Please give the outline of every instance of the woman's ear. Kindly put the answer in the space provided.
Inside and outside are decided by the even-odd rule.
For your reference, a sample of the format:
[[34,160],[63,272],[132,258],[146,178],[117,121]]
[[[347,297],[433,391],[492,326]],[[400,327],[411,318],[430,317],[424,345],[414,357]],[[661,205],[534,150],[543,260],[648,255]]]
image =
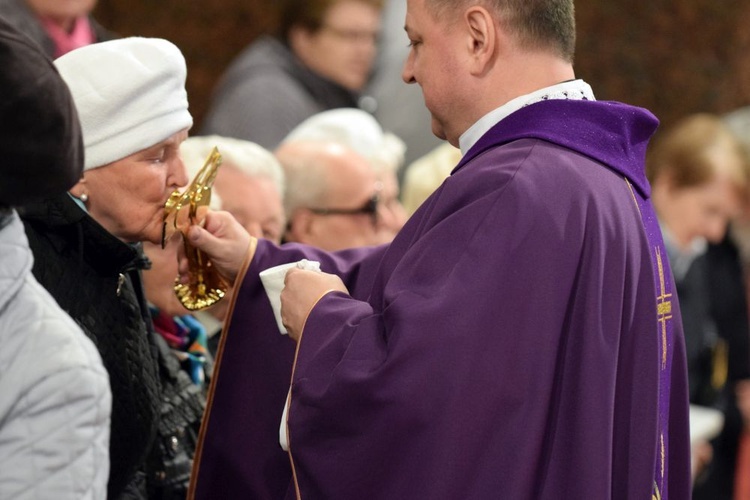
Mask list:
[[81,178],[74,186],[69,189],[70,194],[77,198],[81,198],[82,195],[86,193],[86,187],[85,171]]

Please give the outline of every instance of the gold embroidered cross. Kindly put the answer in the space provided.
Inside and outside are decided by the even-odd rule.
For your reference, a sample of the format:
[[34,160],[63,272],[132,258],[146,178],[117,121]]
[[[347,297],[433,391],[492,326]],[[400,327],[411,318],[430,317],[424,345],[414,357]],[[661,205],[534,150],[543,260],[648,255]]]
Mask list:
[[656,253],[660,286],[659,290],[660,294],[657,298],[657,320],[661,326],[662,338],[662,370],[666,369],[667,355],[667,331],[666,324],[672,317],[672,305],[671,300],[672,294],[667,294],[666,291],[664,269],[660,247],[655,247]]

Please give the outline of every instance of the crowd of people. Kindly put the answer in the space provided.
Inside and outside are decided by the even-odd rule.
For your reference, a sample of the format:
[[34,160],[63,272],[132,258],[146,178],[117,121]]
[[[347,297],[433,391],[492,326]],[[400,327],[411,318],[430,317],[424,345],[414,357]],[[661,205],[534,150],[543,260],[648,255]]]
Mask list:
[[[204,120],[195,127],[187,93],[188,65],[180,48],[166,39],[116,35],[99,25],[91,14],[97,1],[0,0],[0,129],[0,340],[0,498],[183,499],[189,498],[450,499],[750,499],[750,182],[750,111],[693,114],[662,130],[649,110],[596,98],[595,89],[574,74],[575,35],[574,0],[405,0],[313,0],[284,3],[279,32],[259,38],[243,51],[220,79]],[[168,230],[165,207],[197,177],[216,147],[222,157],[206,205],[188,225],[178,212],[175,234]],[[218,303],[202,310],[187,309],[174,290],[195,272],[187,254],[197,250],[202,268],[219,274],[227,292]],[[274,299],[262,272],[283,268],[284,289]],[[707,410],[716,420],[712,432],[698,435],[694,412]],[[394,48],[394,15],[404,33],[402,50]]]

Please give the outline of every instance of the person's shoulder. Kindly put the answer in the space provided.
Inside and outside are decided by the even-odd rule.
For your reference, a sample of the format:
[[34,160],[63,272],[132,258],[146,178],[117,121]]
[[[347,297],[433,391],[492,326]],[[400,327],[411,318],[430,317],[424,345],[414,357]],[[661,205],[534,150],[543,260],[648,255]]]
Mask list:
[[39,21],[24,2],[24,0],[0,0],[0,16],[18,29],[39,45],[42,50],[49,56],[52,57],[54,45]]
[[20,20],[29,18],[29,11],[21,2],[21,0],[0,0],[0,15],[2,15],[4,19],[14,24]]
[[569,148],[537,138],[522,138],[517,140],[488,148],[470,159],[456,170],[452,176],[462,189],[483,193],[495,192],[498,196],[511,197],[525,200],[525,207],[545,207],[551,204],[561,207],[574,205],[585,199],[590,201],[597,200],[596,205],[614,199],[619,203],[631,203],[631,194],[623,177],[599,162]]
[[232,61],[226,71],[227,77],[235,75],[242,75],[246,77],[250,75],[286,73],[292,61],[293,57],[288,48],[280,41],[274,37],[266,36],[262,36],[245,47]]
[[4,451],[17,459],[6,463],[0,477],[13,479],[3,491],[15,498],[14,494],[24,492],[40,498],[81,498],[102,495],[106,487],[110,415],[112,400],[108,374],[94,345],[36,281],[29,275],[0,315],[0,365],[4,369],[0,381],[0,425],[7,447]]
[[43,376],[72,369],[81,369],[91,373],[93,379],[107,377],[100,356],[95,346],[80,328],[30,273],[24,278],[24,282],[12,302],[8,304],[7,312],[3,320],[6,348],[10,343],[16,346],[15,351],[24,353],[35,360],[34,365],[25,367],[38,372],[39,376]]
[[568,179],[581,177],[580,181],[584,182],[586,178],[607,172],[605,175],[612,175],[607,166],[593,158],[571,148],[541,138],[527,137],[489,147],[469,160],[467,164],[477,164],[476,170],[491,173],[493,169],[511,169],[518,175],[526,177],[535,177]]
[[230,114],[239,113],[246,115],[246,110],[251,109],[256,114],[268,108],[304,106],[309,107],[312,99],[302,83],[291,74],[280,67],[261,65],[247,64],[233,67],[225,76],[217,90],[213,100],[211,113]]

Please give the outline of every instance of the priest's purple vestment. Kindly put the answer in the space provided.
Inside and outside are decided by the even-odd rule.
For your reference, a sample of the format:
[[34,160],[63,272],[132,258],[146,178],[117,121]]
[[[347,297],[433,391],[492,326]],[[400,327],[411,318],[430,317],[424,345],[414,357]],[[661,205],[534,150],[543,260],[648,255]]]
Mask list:
[[[276,246],[261,240],[238,291],[222,345],[191,491],[196,498],[325,499],[689,499],[690,491],[687,380],[679,309],[644,170],[645,149],[658,121],[647,111],[613,102],[553,100],[532,104],[499,121],[465,156],[442,186],[423,204],[389,246],[329,253],[298,245]],[[295,357],[295,342],[280,334],[258,276],[262,269],[303,258],[320,261],[322,271],[340,275],[352,295],[336,292],[325,295],[311,310]],[[279,424],[291,381],[288,421],[289,454],[279,448]]]

